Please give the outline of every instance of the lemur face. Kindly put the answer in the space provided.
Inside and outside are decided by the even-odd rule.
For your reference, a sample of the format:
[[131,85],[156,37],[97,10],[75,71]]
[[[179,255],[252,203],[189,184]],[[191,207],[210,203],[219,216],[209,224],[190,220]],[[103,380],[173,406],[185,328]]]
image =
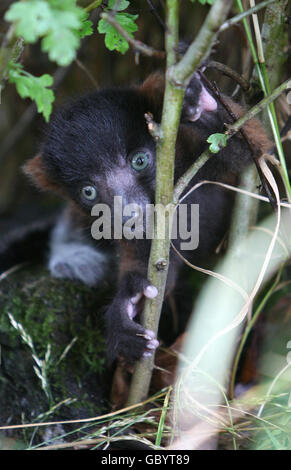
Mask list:
[[122,196],[124,204],[135,203],[142,205],[153,202],[154,194],[155,154],[155,143],[148,131],[144,115],[149,110],[146,101],[134,90],[113,90],[98,92],[80,100],[56,114],[48,127],[42,150],[43,166],[49,179],[86,211],[91,211],[92,206],[97,203],[104,203],[112,207],[114,196]]
[[[83,211],[90,213],[93,206],[98,203],[113,207],[115,196],[122,197],[123,206],[134,203],[143,209],[146,205],[154,202],[155,186],[155,142],[148,129],[145,118],[145,113],[152,113],[156,122],[160,122],[163,101],[164,81],[162,74],[153,74],[138,88],[101,90],[84,97],[56,112],[47,127],[40,154],[26,164],[25,171],[42,189],[50,189],[74,201]],[[177,149],[181,149],[177,156],[177,171],[182,160],[186,164],[188,154],[191,163],[196,152],[199,155],[207,137],[211,132],[207,127],[217,127],[216,118],[217,103],[201,83],[198,75],[194,74],[186,91],[181,118],[181,123],[190,129],[190,147],[188,144],[189,138],[179,133]],[[191,134],[196,129],[196,136]]]

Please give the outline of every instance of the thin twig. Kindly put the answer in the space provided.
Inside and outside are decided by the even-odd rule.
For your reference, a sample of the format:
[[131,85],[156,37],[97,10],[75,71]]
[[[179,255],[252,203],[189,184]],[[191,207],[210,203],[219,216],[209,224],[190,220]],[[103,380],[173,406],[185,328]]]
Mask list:
[[233,125],[229,128],[229,132],[233,131],[237,132],[243,124],[244,124],[250,119],[254,117],[264,109],[286,90],[290,87],[290,77],[289,79],[285,81],[279,86],[275,89],[273,91],[271,94],[263,99],[243,116]]
[[154,121],[152,113],[149,112],[144,114],[145,119],[147,124],[147,127],[149,132],[156,141],[160,139],[163,135],[162,136],[161,126],[157,123]]
[[225,75],[231,78],[237,82],[241,87],[244,91],[248,91],[250,87],[250,85],[248,81],[235,71],[233,69],[226,65],[216,61],[211,61],[205,64],[206,68],[213,68],[221,72]]
[[[288,84],[290,83],[290,78],[278,87],[268,96],[262,100],[239,119],[229,127],[225,134],[227,136],[227,140],[241,129],[241,128],[246,122],[254,117],[259,113],[267,106],[277,98],[282,93],[288,88]],[[177,203],[181,194],[186,188],[189,183],[196,174],[201,167],[213,156],[213,155],[208,148],[205,152],[204,151],[193,164],[178,181],[175,186],[173,202]]]
[[98,88],[98,84],[91,72],[89,70],[83,63],[80,59],[76,58],[75,61],[79,68],[82,69],[89,79],[92,82],[96,89]]
[[262,2],[254,7],[247,10],[233,17],[228,20],[220,27],[219,32],[220,33],[224,31],[235,24],[236,24],[243,19],[260,10],[266,7],[272,3],[275,3],[276,0],[267,0],[263,2]]
[[113,26],[124,38],[132,47],[134,50],[138,51],[144,55],[152,57],[155,57],[159,59],[164,59],[166,54],[162,51],[159,51],[143,43],[142,42],[131,37],[125,29],[120,25],[112,14],[108,12],[104,12],[99,16]]
[[[246,142],[252,156],[262,185],[265,191],[268,196],[274,210],[276,206],[276,204],[266,180],[263,175],[260,167],[258,163],[257,158],[260,156],[261,150],[252,143],[242,126],[239,131],[242,137]],[[232,124],[237,120],[237,116],[235,115],[230,107],[223,98],[221,94],[215,86],[206,78],[204,74],[200,71],[200,75],[209,88],[214,93],[218,100],[227,112],[231,119]]]
[[151,0],[147,0],[148,5],[149,3],[150,11],[155,17],[162,28],[164,32],[167,31],[167,26],[157,11],[157,10],[153,4]]
[[85,6],[85,11],[88,13],[102,5],[102,0],[95,0],[86,7]]
[[[194,191],[198,189],[198,188],[208,184],[221,187],[225,189],[239,193],[261,201],[269,203],[269,199],[265,196],[260,195],[241,188],[217,181],[207,180],[203,180],[198,183],[197,183],[184,195],[182,197],[178,202],[180,204]],[[280,207],[286,208],[290,210],[291,210],[291,204],[290,204],[286,202],[280,202]]]
[[[230,107],[223,98],[219,90],[208,80],[204,74],[200,71],[199,74],[200,75],[202,79],[208,87],[214,94],[223,107],[227,112],[230,118],[231,118],[232,124],[237,120],[237,116],[235,115]],[[246,142],[252,154],[256,155],[257,151],[254,147],[250,141],[242,127],[239,131]]]

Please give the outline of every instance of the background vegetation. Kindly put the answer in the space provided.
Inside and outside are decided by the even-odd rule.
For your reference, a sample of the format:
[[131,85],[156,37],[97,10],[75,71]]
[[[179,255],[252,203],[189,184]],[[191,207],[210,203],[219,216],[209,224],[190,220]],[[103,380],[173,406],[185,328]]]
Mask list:
[[[3,0],[0,7],[1,22],[0,81],[1,86],[0,129],[1,140],[0,157],[0,234],[3,246],[11,229],[20,229],[32,221],[44,219],[59,207],[59,201],[32,188],[19,169],[27,159],[36,153],[44,124],[49,118],[52,108],[62,105],[69,97],[77,96],[99,87],[141,82],[152,70],[166,68],[161,52],[165,50],[165,35],[166,7],[163,1],[131,1],[87,2],[40,0],[13,2]],[[29,374],[20,370],[23,389],[14,386],[13,400],[20,403],[8,415],[2,413],[3,425],[35,421],[84,419],[71,428],[61,424],[46,428],[52,430],[42,433],[39,428],[22,428],[23,436],[11,427],[3,445],[7,447],[17,445],[28,447],[49,445],[63,447],[67,445],[102,446],[107,442],[131,437],[164,446],[171,434],[170,410],[177,405],[170,398],[169,387],[159,394],[159,390],[170,383],[161,375],[152,388],[158,395],[142,408],[131,407],[113,419],[111,415],[92,423],[87,420],[107,410],[102,393],[85,397],[75,394],[76,386],[66,381],[67,375],[76,362],[77,353],[91,365],[86,380],[76,379],[80,389],[92,392],[102,377],[102,345],[100,359],[91,361],[95,338],[87,338],[75,343],[81,346],[71,358],[69,353],[74,351],[74,340],[80,333],[71,330],[70,322],[78,325],[78,314],[67,299],[77,295],[90,311],[90,295],[80,287],[64,283],[64,301],[70,321],[65,326],[63,350],[54,332],[59,328],[58,320],[48,331],[45,327],[49,322],[46,313],[47,302],[55,302],[50,311],[60,312],[57,295],[44,294],[39,274],[34,275],[29,267],[26,275],[21,268],[13,277],[2,275],[1,308],[1,340],[3,352],[1,391],[11,390],[11,370],[7,368],[7,350],[26,350],[34,373],[31,381],[45,401],[36,408],[28,392],[31,382],[22,382]],[[256,298],[244,333],[236,339],[239,353],[246,342],[245,359],[237,373],[232,369],[232,377],[249,388],[241,404],[227,395],[228,419],[216,412],[215,431],[220,430],[219,446],[223,448],[290,448],[290,391],[284,368],[290,335],[290,269],[285,258],[284,263],[269,279]],[[251,19],[224,26],[214,45],[210,59],[227,65],[252,84],[246,93],[237,83],[214,68],[207,69],[207,77],[218,84],[220,89],[251,107],[290,77],[290,6],[287,1],[268,2],[258,13],[261,34],[254,29]],[[276,101],[275,107],[264,108],[261,117],[270,135],[277,143],[283,176],[278,182],[282,198],[288,199],[288,168],[290,164],[290,142],[285,138],[281,151],[276,124],[283,126],[290,114],[290,106],[284,93]],[[179,37],[191,42],[199,33],[213,1],[180,0]],[[272,212],[268,207],[255,207],[250,198],[239,198],[236,215],[239,221],[245,213],[247,219],[230,236],[235,243],[255,221]],[[104,15],[113,10],[114,17],[125,30],[128,40],[135,39],[143,42],[130,44],[106,21]],[[188,273],[185,282],[197,294],[206,278],[205,274]],[[276,391],[270,384],[262,391],[257,391],[262,378],[273,380],[281,371],[285,381]],[[255,3],[234,1],[230,10],[229,19]],[[41,297],[42,305],[36,304],[43,328],[39,331],[39,321],[35,319],[35,296],[23,298],[27,290]],[[244,186],[253,191],[258,183],[253,172],[245,175]],[[172,363],[169,356],[159,358],[164,367]],[[81,400],[80,415],[73,399]],[[265,63],[260,51],[259,36],[262,40]],[[94,318],[87,314],[85,324],[90,325]],[[202,415],[202,423],[209,422],[209,415]],[[121,391],[115,403],[122,402]],[[198,413],[192,401],[193,415]],[[96,325],[97,336],[102,326]],[[168,8],[176,3],[168,1]],[[20,341],[15,344],[15,333]],[[168,53],[168,66],[172,60]],[[129,382],[125,379],[121,389]],[[16,376],[12,381],[20,383]],[[76,289],[76,295],[69,289]],[[276,333],[277,341],[272,341]]]

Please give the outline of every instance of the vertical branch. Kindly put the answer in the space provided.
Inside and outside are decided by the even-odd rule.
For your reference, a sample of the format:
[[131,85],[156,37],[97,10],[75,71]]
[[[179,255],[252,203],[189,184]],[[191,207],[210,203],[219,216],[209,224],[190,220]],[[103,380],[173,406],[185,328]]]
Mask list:
[[[174,178],[175,147],[184,93],[184,89],[173,85],[168,78],[166,73],[166,82],[160,136],[157,143],[156,164],[156,193],[155,200],[156,204],[161,204],[165,206],[172,201],[173,196]],[[169,214],[166,214],[166,235],[164,239],[158,239],[156,236],[156,226],[152,243],[148,269],[148,278],[151,283],[156,286],[158,290],[158,294],[156,298],[152,300],[146,299],[145,307],[143,317],[143,326],[147,329],[153,330],[157,334],[161,310],[163,301],[169,262],[170,239],[169,234]],[[128,405],[133,404],[143,399],[147,395],[150,383],[154,358],[142,359],[137,363],[134,372],[128,401]],[[166,38],[167,70],[175,64],[178,47],[178,17],[179,0],[167,0],[167,25]]]
[[[185,55],[176,66],[176,52],[178,48],[178,29],[179,25],[178,14],[179,0],[167,0],[167,20],[166,41],[167,65],[165,91],[161,125],[161,130],[157,144],[156,165],[156,198],[155,203],[165,206],[173,201],[175,152],[176,141],[185,89],[196,68],[209,52],[221,25],[225,20],[232,4],[232,0],[215,0],[197,37],[189,47]],[[166,239],[158,239],[156,226],[152,243],[148,269],[148,280],[159,289],[156,299],[146,299],[145,307],[143,315],[143,326],[147,329],[152,329],[157,335],[159,320],[163,302],[168,270],[170,246],[170,215],[166,213],[168,227],[166,227]],[[141,359],[136,365],[133,376],[127,405],[137,403],[147,396],[154,363],[153,359]]]

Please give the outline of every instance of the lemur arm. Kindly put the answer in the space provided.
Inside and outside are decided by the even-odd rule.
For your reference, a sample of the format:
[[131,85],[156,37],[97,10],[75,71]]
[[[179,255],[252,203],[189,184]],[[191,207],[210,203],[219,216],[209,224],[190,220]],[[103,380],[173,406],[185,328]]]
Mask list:
[[150,298],[154,298],[157,294],[157,289],[149,283],[147,276],[148,244],[144,244],[144,250],[139,246],[122,241],[120,249],[119,278],[117,291],[113,300],[106,313],[108,346],[108,355],[110,360],[113,360],[116,356],[120,354],[130,361],[139,359],[141,356],[146,357],[150,356],[159,344],[153,332],[145,329],[133,319],[141,312],[145,297]]

